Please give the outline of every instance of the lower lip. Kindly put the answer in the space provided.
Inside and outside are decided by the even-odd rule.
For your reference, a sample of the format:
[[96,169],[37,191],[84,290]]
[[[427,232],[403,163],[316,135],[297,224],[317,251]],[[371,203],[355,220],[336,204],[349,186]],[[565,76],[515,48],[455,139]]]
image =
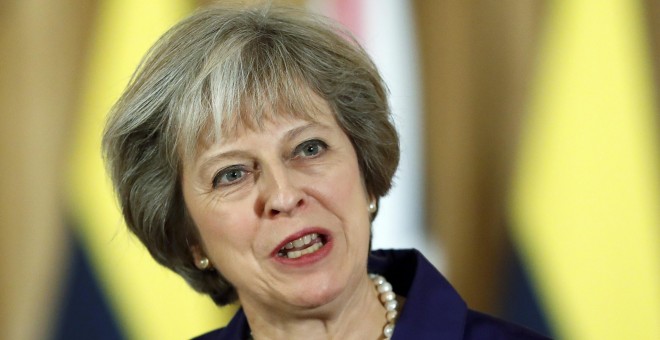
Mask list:
[[325,244],[315,252],[310,254],[306,254],[294,259],[286,257],[280,256],[274,256],[273,259],[277,262],[289,266],[299,267],[311,265],[320,261],[328,255],[332,248],[333,243],[331,239],[327,238]]

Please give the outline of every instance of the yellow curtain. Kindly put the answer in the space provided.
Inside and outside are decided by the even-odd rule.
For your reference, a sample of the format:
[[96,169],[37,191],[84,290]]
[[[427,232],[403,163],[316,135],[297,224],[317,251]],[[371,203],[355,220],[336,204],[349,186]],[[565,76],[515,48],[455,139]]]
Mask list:
[[118,97],[147,48],[168,28],[192,10],[193,2],[182,0],[105,0],[100,3],[88,65],[82,98],[69,180],[70,190],[69,205],[73,207],[78,229],[92,264],[121,326],[130,339],[179,339],[188,338],[223,325],[233,313],[231,309],[218,309],[209,298],[196,293],[179,277],[156,263],[137,240],[124,227],[100,156],[100,140],[105,117],[112,104]]
[[653,91],[652,71],[642,9],[640,1],[556,0],[551,5],[532,94],[529,119],[526,123],[513,195],[514,231],[517,245],[523,250],[552,322],[562,339],[660,339],[660,169],[656,104]]

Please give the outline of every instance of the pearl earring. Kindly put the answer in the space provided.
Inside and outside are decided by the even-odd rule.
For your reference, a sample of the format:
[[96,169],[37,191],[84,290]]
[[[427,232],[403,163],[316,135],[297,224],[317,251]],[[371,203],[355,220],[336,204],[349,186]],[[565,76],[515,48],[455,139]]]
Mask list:
[[377,208],[377,206],[375,200],[373,200],[369,203],[368,210],[371,213],[375,213]]
[[206,257],[204,257],[200,259],[197,264],[198,269],[203,270],[205,270],[209,268],[210,263],[208,258]]

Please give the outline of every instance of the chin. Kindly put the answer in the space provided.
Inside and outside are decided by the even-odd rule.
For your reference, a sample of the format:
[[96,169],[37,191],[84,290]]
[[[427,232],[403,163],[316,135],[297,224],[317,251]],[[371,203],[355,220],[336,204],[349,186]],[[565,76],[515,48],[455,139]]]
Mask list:
[[311,280],[309,280],[302,285],[296,288],[292,293],[292,298],[289,299],[290,303],[298,307],[309,309],[320,308],[333,302],[341,295],[345,287],[344,285],[337,285],[337,282],[331,282],[328,286],[328,284],[323,285]]

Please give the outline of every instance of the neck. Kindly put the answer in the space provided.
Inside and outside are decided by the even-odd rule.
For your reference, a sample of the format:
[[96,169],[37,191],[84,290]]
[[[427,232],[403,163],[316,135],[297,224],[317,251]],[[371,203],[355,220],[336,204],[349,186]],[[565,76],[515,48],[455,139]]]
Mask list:
[[307,309],[293,308],[276,308],[247,303],[243,303],[243,308],[251,328],[254,339],[331,339],[340,338],[381,339],[383,327],[386,323],[385,314],[385,309],[379,299],[373,283],[365,272],[355,289],[345,289],[337,298],[322,306]]

